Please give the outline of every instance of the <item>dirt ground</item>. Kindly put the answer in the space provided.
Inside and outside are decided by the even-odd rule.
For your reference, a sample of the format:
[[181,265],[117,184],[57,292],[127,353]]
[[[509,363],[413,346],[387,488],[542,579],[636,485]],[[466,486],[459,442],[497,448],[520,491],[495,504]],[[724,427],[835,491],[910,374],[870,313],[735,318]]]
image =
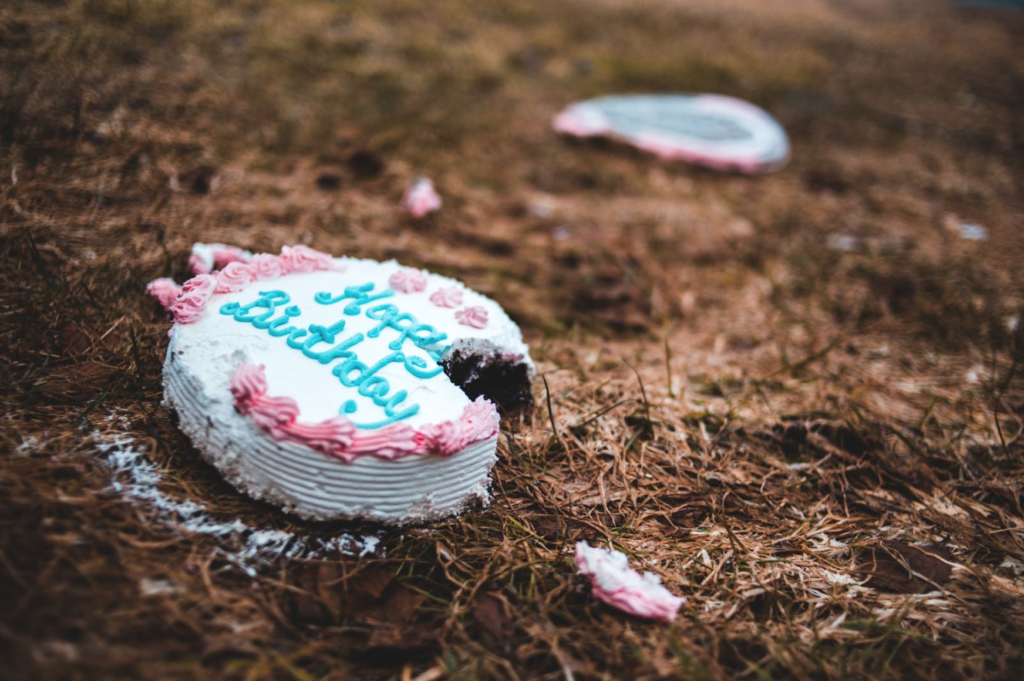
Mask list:
[[[923,0],[508,1],[383,1],[17,0],[0,4],[0,395],[0,668],[8,679],[724,679],[1024,678],[1024,270],[1024,13]],[[162,403],[161,369],[168,322],[143,287],[156,276],[185,277],[188,249],[196,240],[225,242],[264,252],[299,243],[337,254],[388,259],[454,276],[499,301],[522,326],[538,366],[534,412],[504,422],[491,506],[427,528],[305,523],[236,493],[193,450]],[[550,118],[572,100],[616,92],[715,92],[746,98],[774,113],[792,137],[793,161],[765,178],[729,175],[656,160],[618,145],[559,139]],[[580,539],[618,548],[688,601],[674,625],[643,622],[601,605],[574,571],[571,547]],[[435,215],[415,221],[397,207],[408,180],[433,177],[446,205]],[[291,536],[295,551],[246,550],[270,536]],[[312,550],[338,535],[356,538],[353,544]],[[111,452],[130,452],[137,467],[119,467]],[[188,504],[204,505],[200,524]]]

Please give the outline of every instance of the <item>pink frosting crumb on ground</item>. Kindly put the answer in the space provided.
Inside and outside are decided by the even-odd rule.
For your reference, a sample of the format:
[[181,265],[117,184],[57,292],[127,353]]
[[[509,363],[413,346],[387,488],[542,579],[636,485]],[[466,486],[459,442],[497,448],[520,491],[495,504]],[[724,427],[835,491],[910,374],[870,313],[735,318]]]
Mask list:
[[389,285],[393,290],[403,293],[410,293],[421,292],[425,290],[427,286],[427,278],[421,271],[410,268],[401,268],[389,277]]
[[404,424],[396,424],[377,430],[360,430],[347,418],[338,416],[316,423],[301,423],[299,407],[293,398],[269,396],[264,366],[242,362],[230,379],[230,390],[234,398],[234,406],[239,413],[249,416],[257,426],[278,441],[295,443],[351,463],[360,456],[369,455],[391,460],[413,455],[450,456],[477,442],[491,438],[498,432],[500,420],[495,405],[482,396],[465,407],[457,420],[414,428]]
[[402,208],[416,218],[420,218],[441,208],[442,201],[431,180],[426,178],[420,178],[408,186],[401,203]]
[[575,562],[580,572],[591,580],[593,596],[606,603],[632,615],[668,622],[674,621],[685,598],[675,596],[661,585],[659,576],[649,573],[640,574],[629,567],[626,555],[613,549],[592,548],[587,542],[581,541],[575,545]]

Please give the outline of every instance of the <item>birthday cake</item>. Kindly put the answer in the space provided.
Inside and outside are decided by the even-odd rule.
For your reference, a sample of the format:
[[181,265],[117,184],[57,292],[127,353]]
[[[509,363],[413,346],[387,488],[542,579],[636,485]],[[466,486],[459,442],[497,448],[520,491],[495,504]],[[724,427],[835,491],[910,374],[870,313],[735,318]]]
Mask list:
[[360,518],[398,525],[429,521],[459,513],[476,500],[487,501],[490,471],[495,462],[500,413],[532,405],[529,383],[534,368],[518,328],[497,303],[448,278],[389,262],[334,257],[300,246],[283,248],[280,255],[254,254],[233,247],[197,244],[190,264],[199,273],[180,287],[166,278],[151,282],[148,289],[175,317],[164,367],[165,401],[177,412],[180,428],[211,463],[238,489],[310,519]]

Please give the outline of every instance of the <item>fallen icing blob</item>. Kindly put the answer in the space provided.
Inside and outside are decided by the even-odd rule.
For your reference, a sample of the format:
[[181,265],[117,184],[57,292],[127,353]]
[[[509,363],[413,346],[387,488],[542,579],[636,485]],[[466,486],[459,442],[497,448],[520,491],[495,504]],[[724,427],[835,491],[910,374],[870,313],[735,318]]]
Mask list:
[[592,547],[584,540],[575,545],[575,562],[580,572],[591,580],[593,596],[607,604],[633,615],[669,622],[675,619],[685,598],[675,596],[661,585],[659,577],[652,573],[640,574],[629,567],[626,555],[613,549],[604,549]]
[[431,180],[423,177],[413,182],[406,191],[401,203],[402,207],[414,217],[419,218],[423,217],[429,213],[440,209],[442,203],[441,198],[436,191]]

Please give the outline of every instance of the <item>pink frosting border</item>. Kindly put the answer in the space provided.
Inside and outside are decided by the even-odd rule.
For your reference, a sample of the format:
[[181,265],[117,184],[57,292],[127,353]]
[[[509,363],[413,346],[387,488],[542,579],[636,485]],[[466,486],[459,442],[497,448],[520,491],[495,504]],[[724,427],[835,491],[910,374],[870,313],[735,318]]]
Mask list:
[[223,270],[207,273],[200,273],[190,279],[176,292],[171,288],[173,282],[168,279],[156,279],[147,286],[147,291],[172,313],[176,323],[189,324],[199,319],[213,294],[217,294],[241,291],[253,282],[273,280],[294,273],[306,273],[320,271],[341,271],[343,266],[335,263],[331,255],[301,245],[292,247],[284,246],[280,255],[264,254],[255,255],[247,262],[236,260],[225,263]]
[[202,256],[194,252],[190,256],[189,261],[189,265],[195,274],[208,274],[215,270],[222,269],[232,262],[247,262],[252,258],[245,250],[232,246],[223,246],[220,248],[213,248],[210,254],[212,261],[212,266],[205,261]]
[[457,420],[414,428],[405,424],[394,424],[378,430],[360,430],[347,418],[339,416],[315,423],[301,422],[298,405],[292,398],[269,396],[264,366],[243,362],[237,368],[230,381],[230,389],[234,397],[234,406],[239,413],[250,417],[256,425],[276,440],[301,445],[351,463],[360,456],[371,455],[388,460],[418,455],[450,456],[475,443],[491,438],[498,432],[500,419],[495,405],[482,396],[466,406]]

